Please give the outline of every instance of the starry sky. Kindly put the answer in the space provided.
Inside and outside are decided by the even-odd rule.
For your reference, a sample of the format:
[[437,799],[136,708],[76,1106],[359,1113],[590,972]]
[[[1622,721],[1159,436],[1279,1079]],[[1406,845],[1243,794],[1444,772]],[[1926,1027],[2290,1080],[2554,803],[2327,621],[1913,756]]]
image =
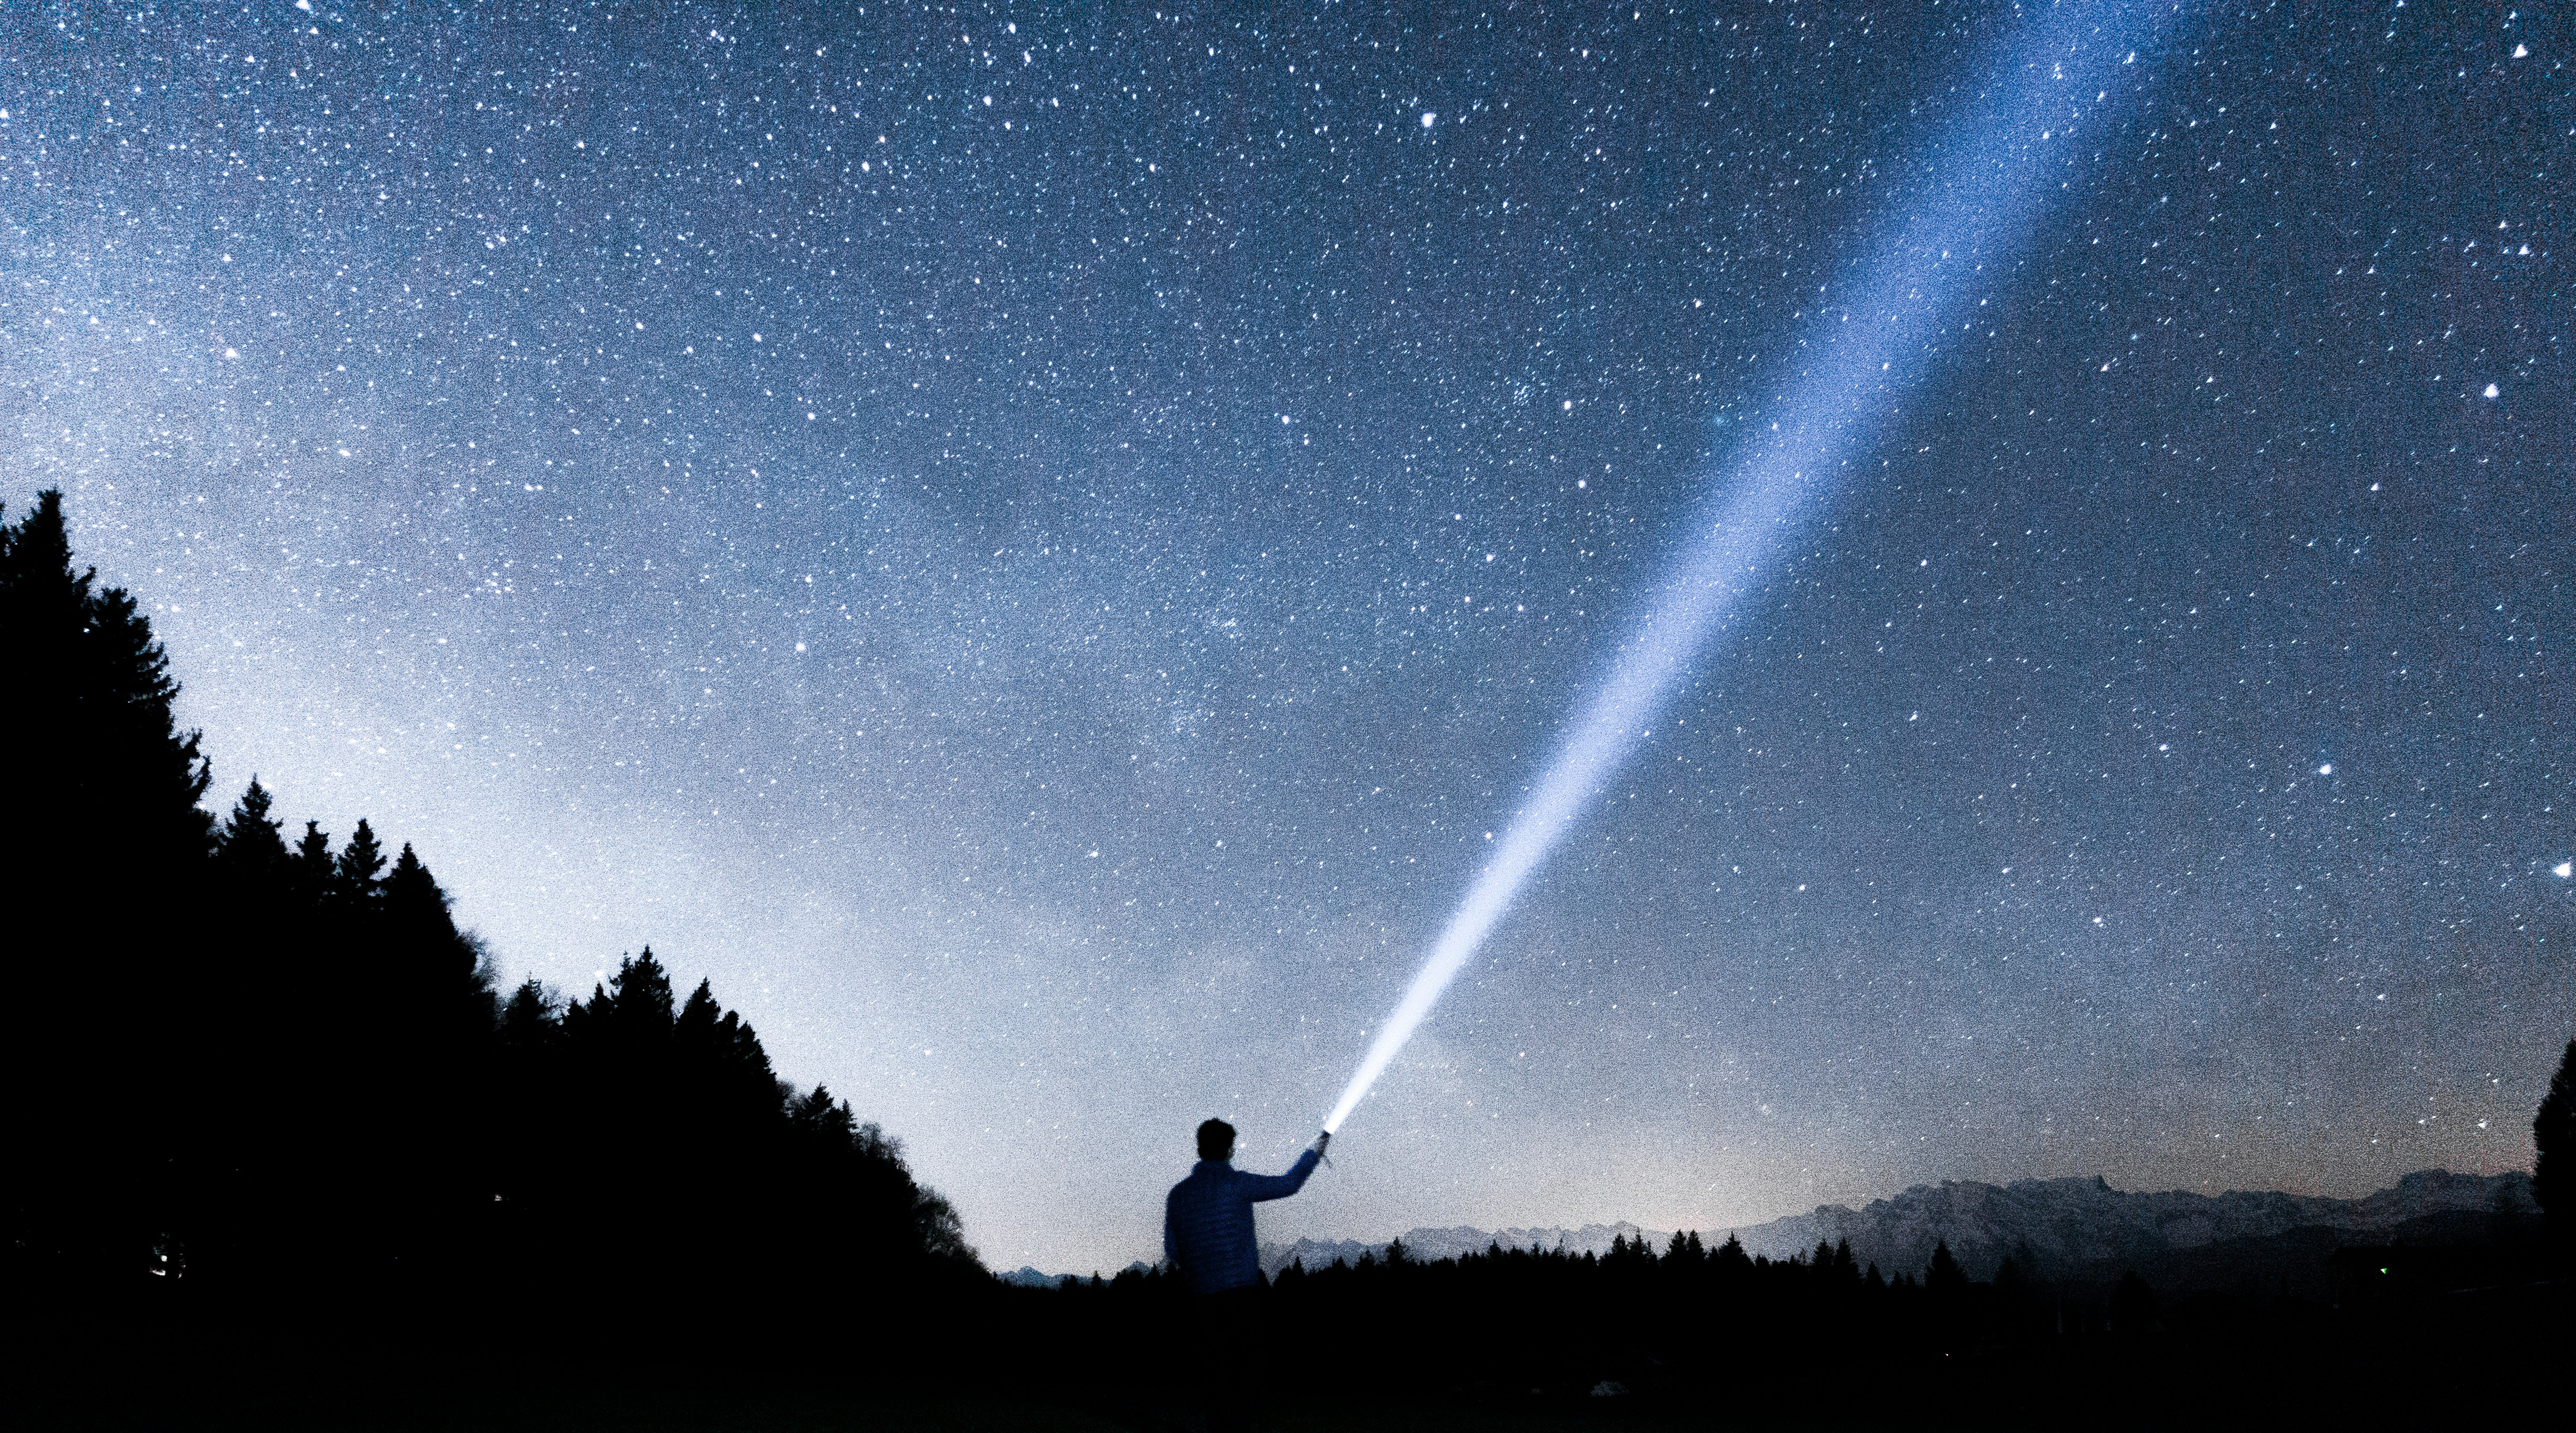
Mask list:
[[[1209,1113],[1241,1125],[1247,1166],[1279,1167],[1310,1134],[1751,434],[1798,414],[1800,354],[1889,227],[1946,192],[1938,144],[2047,16],[1999,5],[1211,7],[557,5],[371,9],[254,4],[0,11],[0,498],[64,488],[79,552],[144,602],[230,799],[256,771],[288,816],[415,842],[502,968],[576,993],[645,944],[753,1020],[785,1078],[828,1085],[896,1134],[996,1267],[1111,1268],[1158,1251],[1160,1199]],[[2245,5],[2172,19],[2069,131],[2037,222],[1968,289],[1869,439],[1337,1141],[1334,1169],[1263,1217],[1266,1238],[1598,1221],[1719,1228],[1934,1180],[2104,1174],[2117,1186],[2363,1193],[2410,1169],[2527,1167],[2530,1118],[2572,1020],[2576,429],[2568,227],[2576,212],[2576,28],[2566,8]]]

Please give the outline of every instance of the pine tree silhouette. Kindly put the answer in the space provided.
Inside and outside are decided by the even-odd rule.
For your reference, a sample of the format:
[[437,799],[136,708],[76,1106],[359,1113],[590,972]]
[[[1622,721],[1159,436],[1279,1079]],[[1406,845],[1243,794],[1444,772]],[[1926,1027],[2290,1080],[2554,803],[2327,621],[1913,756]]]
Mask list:
[[[215,1138],[204,1106],[172,1107],[157,1095],[191,1078],[230,1036],[199,1018],[223,992],[223,976],[190,957],[213,821],[197,804],[210,778],[195,733],[177,730],[171,712],[179,687],[134,600],[120,588],[96,586],[94,569],[74,569],[59,491],[46,491],[16,524],[0,520],[0,659],[7,663],[7,697],[0,701],[0,749],[12,762],[0,819],[0,860],[13,896],[0,920],[0,947],[12,951],[13,994],[27,1018],[2,1042],[14,1123],[8,1222],[13,1257],[39,1277],[171,1277],[187,1265],[185,1250],[201,1223]],[[108,979],[129,997],[116,1019],[91,1022],[65,1017],[95,1005]],[[78,912],[78,944],[65,946],[53,916]]]
[[1739,1279],[1751,1272],[1752,1264],[1738,1237],[1731,1230],[1726,1241],[1712,1257],[1712,1267],[1722,1278]]
[[[407,842],[379,887],[380,938],[390,995],[440,1038],[461,1047],[472,1047],[491,1027],[496,1013],[489,975],[474,940],[454,924],[449,898]],[[362,820],[358,832],[371,836]]]
[[332,889],[342,900],[360,903],[370,902],[380,894],[382,873],[385,865],[382,849],[367,820],[362,818],[339,855],[332,871]]
[[639,956],[622,957],[616,974],[595,987],[590,1001],[569,1006],[564,1014],[568,1038],[601,1040],[611,1048],[639,1052],[654,1049],[668,1036],[675,1019],[673,992],[668,975],[648,945]]
[[2553,1238],[2563,1251],[2576,1245],[2576,1193],[2569,1186],[2576,1181],[2576,1038],[2567,1045],[2534,1119],[2533,1136],[2536,1153],[2533,1175],[2533,1197],[2541,1205]]
[[[210,779],[196,733],[176,730],[171,709],[180,687],[168,674],[168,659],[130,595],[118,587],[94,588],[95,569],[74,571],[59,491],[49,490],[15,527],[0,521],[0,624],[12,677],[12,699],[0,705],[0,747],[20,759],[11,796],[14,817],[114,824],[131,857],[164,860],[204,853],[213,823],[196,805]],[[12,819],[9,836],[66,873],[86,863],[71,829],[30,830],[25,819]]]
[[273,797],[254,776],[217,835],[217,868],[220,881],[265,895],[282,877],[290,857],[281,835],[282,823],[271,816]]
[[315,907],[332,892],[336,876],[336,865],[327,833],[322,831],[317,821],[307,820],[305,833],[298,842],[288,868],[289,897],[301,908],[309,909]]
[[535,1052],[552,1044],[562,1003],[532,976],[518,986],[501,1009],[496,1030],[496,1041],[504,1049]]

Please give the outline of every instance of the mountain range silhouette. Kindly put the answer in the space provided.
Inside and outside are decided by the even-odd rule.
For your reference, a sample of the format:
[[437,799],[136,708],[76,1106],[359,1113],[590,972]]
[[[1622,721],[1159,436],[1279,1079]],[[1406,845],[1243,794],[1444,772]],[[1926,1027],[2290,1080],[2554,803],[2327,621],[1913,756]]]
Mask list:
[[[2033,1277],[2082,1281],[2127,1269],[2225,1263],[2230,1250],[2262,1264],[2295,1250],[2301,1262],[2350,1243],[2479,1241],[2527,1236],[2540,1216],[2527,1172],[2475,1176],[2436,1169],[2406,1174],[2393,1186],[2354,1200],[2265,1192],[2121,1191],[2099,1176],[1992,1184],[1967,1180],[1919,1186],[1855,1209],[1836,1204],[1755,1225],[1700,1230],[1712,1244],[1733,1232],[1750,1255],[1783,1259],[1848,1239],[1855,1260],[1892,1273],[1922,1271],[1942,1241],[1972,1278],[1987,1279],[2009,1257]],[[1663,1247],[1673,1234],[1623,1221],[1566,1228],[1415,1228],[1399,1236],[1408,1256],[1428,1261],[1502,1247],[1604,1255],[1618,1237]],[[1273,1276],[1300,1259],[1311,1270],[1368,1256],[1383,1260],[1389,1241],[1303,1239],[1262,1245],[1262,1266]],[[2286,1240],[2278,1251],[2239,1247]]]

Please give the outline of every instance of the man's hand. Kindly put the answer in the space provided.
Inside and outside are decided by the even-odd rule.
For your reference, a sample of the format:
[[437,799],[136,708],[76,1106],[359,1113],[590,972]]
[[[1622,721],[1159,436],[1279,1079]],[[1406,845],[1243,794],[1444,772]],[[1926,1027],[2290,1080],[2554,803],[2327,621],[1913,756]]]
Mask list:
[[1312,1147],[1313,1152],[1320,1157],[1324,1155],[1331,1136],[1330,1131],[1319,1133],[1319,1135]]

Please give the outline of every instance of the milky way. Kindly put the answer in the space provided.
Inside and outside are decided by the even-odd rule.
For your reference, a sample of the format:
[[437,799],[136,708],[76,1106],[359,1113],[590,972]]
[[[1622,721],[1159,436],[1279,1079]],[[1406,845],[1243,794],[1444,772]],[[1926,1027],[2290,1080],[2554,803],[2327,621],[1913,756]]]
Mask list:
[[[897,1134],[994,1264],[1088,1269],[1146,1256],[1198,1118],[1235,1119],[1251,1164],[1281,1164],[1330,1100],[1700,516],[1709,476],[1782,412],[1805,351],[1898,216],[1941,197],[1940,139],[2035,20],[1984,6],[1370,15],[1060,14],[1039,7],[347,13],[319,3],[152,15],[14,8],[0,15],[0,498],[64,487],[81,553],[146,603],[229,797],[256,770],[289,813],[414,841],[501,962],[576,992],[644,943],[747,1013],[789,1079],[826,1083]],[[2104,1173],[2117,1185],[2361,1192],[2413,1167],[2514,1168],[2571,1014],[2570,623],[2576,450],[2566,243],[2576,131],[2567,21],[2423,6],[2199,13],[2073,133],[2037,229],[1963,297],[1904,398],[1519,902],[1303,1194],[1264,1213],[1273,1236],[1612,1219],[1710,1228],[1937,1179]]]

